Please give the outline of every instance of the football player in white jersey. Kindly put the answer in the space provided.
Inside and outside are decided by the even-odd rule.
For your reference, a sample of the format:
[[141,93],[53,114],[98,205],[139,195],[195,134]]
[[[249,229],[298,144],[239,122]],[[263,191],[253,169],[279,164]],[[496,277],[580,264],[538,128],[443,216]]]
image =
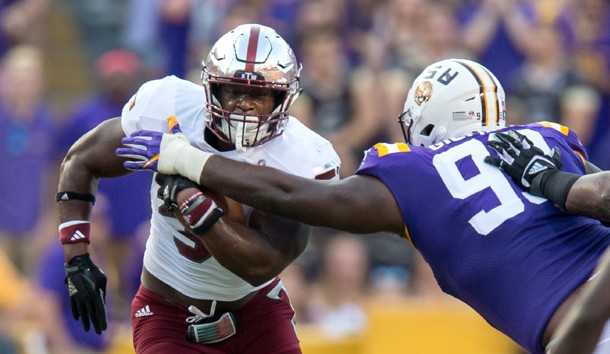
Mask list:
[[[106,277],[88,256],[89,219],[99,178],[119,177],[130,172],[123,165],[127,158],[115,155],[122,141],[136,150],[139,143],[125,138],[140,130],[157,131],[158,137],[172,129],[168,124],[168,117],[178,117],[183,132],[197,149],[253,164],[269,166],[293,174],[312,179],[338,179],[339,159],[331,144],[288,114],[288,109],[300,93],[299,80],[300,67],[289,45],[271,28],[255,24],[237,26],[218,40],[203,63],[202,86],[171,76],[145,83],[123,108],[122,116],[105,121],[74,144],[62,163],[57,198],[60,217],[60,240],[64,246],[68,287],[74,317],[81,320],[86,331],[92,325],[97,334],[108,328],[104,304]],[[134,345],[137,353],[301,353],[293,322],[294,312],[277,275],[303,251],[308,241],[309,229],[307,225],[222,199],[214,203],[207,192],[184,177],[157,175],[151,186],[152,221],[146,248],[140,288],[132,304],[132,318]],[[180,191],[196,190],[178,205]]]

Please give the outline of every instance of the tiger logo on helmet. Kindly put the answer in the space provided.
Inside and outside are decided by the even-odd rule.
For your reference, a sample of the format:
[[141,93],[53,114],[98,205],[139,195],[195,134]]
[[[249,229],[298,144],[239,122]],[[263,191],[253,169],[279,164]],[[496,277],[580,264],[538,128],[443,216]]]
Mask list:
[[432,94],[432,84],[428,81],[424,81],[416,87],[414,97],[416,104],[420,106],[429,100]]

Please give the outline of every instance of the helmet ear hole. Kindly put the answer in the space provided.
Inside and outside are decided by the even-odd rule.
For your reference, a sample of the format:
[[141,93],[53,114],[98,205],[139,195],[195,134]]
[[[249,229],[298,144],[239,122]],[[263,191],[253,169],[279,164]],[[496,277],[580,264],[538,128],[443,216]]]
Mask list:
[[433,124],[429,124],[419,133],[423,136],[430,136],[435,126]]

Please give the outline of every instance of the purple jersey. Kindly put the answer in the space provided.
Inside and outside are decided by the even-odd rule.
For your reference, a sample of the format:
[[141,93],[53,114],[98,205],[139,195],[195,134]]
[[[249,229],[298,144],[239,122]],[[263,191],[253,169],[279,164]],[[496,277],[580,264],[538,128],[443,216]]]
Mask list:
[[[465,302],[485,318],[491,325],[507,335],[531,353],[544,353],[541,341],[543,332],[550,318],[563,300],[590,277],[600,256],[610,243],[610,228],[602,226],[599,221],[580,216],[563,213],[547,200],[525,193],[502,171],[485,163],[483,158],[490,154],[497,156],[485,143],[494,133],[477,133],[472,136],[449,140],[430,147],[415,147],[404,144],[378,144],[367,152],[364,160],[357,173],[374,176],[383,182],[393,194],[401,211],[407,236],[427,261],[443,291]],[[564,170],[583,175],[586,153],[574,133],[559,125],[548,123],[534,123],[526,126],[510,127],[526,135],[547,153],[555,146],[562,150]]]

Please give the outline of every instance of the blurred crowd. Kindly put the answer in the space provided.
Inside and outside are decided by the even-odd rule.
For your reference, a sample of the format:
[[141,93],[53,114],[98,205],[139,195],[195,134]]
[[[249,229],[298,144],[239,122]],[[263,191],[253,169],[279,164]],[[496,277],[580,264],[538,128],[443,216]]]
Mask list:
[[[201,61],[219,36],[240,23],[261,23],[272,27],[291,44],[303,66],[301,81],[304,93],[291,109],[291,114],[331,141],[342,158],[342,177],[353,174],[366,148],[378,141],[402,141],[396,121],[414,76],[432,62],[451,57],[477,59],[497,75],[507,91],[508,124],[546,120],[566,125],[576,132],[589,151],[589,159],[603,169],[610,169],[610,2],[604,0],[131,0],[15,0],[0,2],[0,159],[4,167],[0,173],[0,353],[97,353],[109,350],[114,332],[129,325],[129,301],[138,288],[143,248],[148,232],[150,174],[142,173],[100,182],[91,235],[93,250],[109,278],[110,331],[101,336],[85,332],[71,317],[64,280],[63,253],[57,239],[56,190],[59,165],[69,146],[103,120],[120,115],[121,109],[140,84],[147,80],[174,74],[199,83]],[[392,301],[412,297],[439,297],[440,291],[428,269],[406,240],[383,234],[364,238],[317,227],[307,251],[281,275],[296,309],[298,322],[317,324],[332,337],[364,332],[367,321],[362,302],[371,297]],[[48,31],[49,14],[58,6],[68,10],[87,65],[87,80],[93,83],[91,90],[74,96],[68,109],[60,109],[52,99],[47,85],[49,44]]]

